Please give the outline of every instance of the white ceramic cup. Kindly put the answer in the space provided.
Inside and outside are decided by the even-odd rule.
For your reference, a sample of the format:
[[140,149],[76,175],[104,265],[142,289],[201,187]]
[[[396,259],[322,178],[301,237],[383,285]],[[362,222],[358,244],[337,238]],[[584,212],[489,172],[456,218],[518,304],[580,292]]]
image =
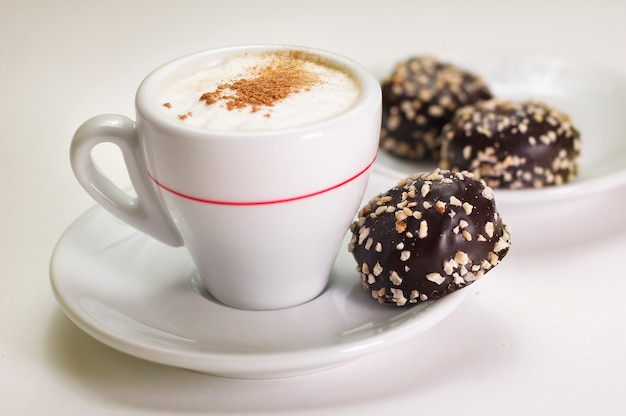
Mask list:
[[[99,115],[85,122],[75,133],[70,151],[72,167],[80,184],[103,207],[133,227],[169,245],[186,247],[208,292],[224,304],[241,309],[265,310],[289,307],[309,301],[322,292],[328,282],[329,273],[343,238],[360,204],[377,151],[381,119],[381,93],[378,80],[362,66],[345,57],[322,50],[278,45],[255,45],[220,49],[198,53],[172,61],[152,72],[141,84],[136,95],[136,122],[122,115]],[[332,118],[301,127],[261,132],[221,131],[189,126],[167,116],[155,101],[155,91],[166,78],[177,71],[201,62],[219,62],[222,58],[247,51],[286,50],[304,51],[342,68],[352,75],[360,87],[360,94],[355,105]],[[92,159],[93,148],[104,141],[120,147],[136,196],[132,196],[118,187],[97,168]]]

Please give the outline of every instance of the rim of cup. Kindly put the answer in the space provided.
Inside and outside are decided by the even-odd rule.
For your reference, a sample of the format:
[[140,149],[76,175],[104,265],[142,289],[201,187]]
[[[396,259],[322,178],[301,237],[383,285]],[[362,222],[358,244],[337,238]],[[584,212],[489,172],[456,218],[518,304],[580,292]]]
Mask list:
[[[135,98],[135,105],[138,113],[155,125],[161,128],[178,131],[182,130],[204,136],[214,135],[231,139],[291,135],[295,133],[306,135],[307,131],[315,132],[321,130],[326,125],[351,117],[354,113],[360,112],[363,107],[376,105],[380,92],[380,85],[377,78],[364,66],[352,59],[340,54],[317,48],[286,44],[252,44],[226,47],[201,51],[179,57],[163,64],[148,74],[139,86]],[[166,117],[156,102],[155,94],[158,88],[168,77],[180,70],[195,63],[208,62],[217,64],[225,57],[247,52],[279,52],[282,51],[296,51],[309,55],[322,58],[322,62],[331,63],[333,67],[344,70],[355,78],[360,89],[360,93],[355,103],[349,108],[326,119],[300,126],[266,130],[243,131],[239,130],[235,131],[221,130],[195,126],[179,122],[173,118]]]

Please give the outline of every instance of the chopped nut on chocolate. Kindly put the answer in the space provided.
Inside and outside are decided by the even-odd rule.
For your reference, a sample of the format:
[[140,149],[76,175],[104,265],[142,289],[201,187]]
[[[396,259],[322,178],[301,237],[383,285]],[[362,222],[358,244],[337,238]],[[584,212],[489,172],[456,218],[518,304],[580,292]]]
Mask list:
[[[349,249],[360,266],[359,271],[363,287],[382,303],[405,306],[439,298],[468,285],[480,278],[500,262],[507,253],[510,245],[510,230],[497,211],[492,192],[483,181],[466,172],[455,173],[438,169],[429,173],[415,174],[403,180],[385,193],[374,198],[360,210],[358,219],[351,225],[352,238],[349,245]],[[363,234],[374,241],[370,244],[364,243]],[[414,213],[410,216],[403,210],[409,206]],[[378,208],[394,206],[394,211]],[[368,214],[373,211],[379,211],[374,218]],[[374,251],[371,246],[381,247]]]
[[534,100],[516,102],[493,99],[469,105],[458,110],[454,117],[442,130],[441,136],[442,146],[440,167],[454,171],[466,170],[472,172],[476,177],[484,180],[490,187],[514,189],[527,188],[539,188],[563,184],[573,180],[578,171],[581,141],[579,132],[573,126],[569,117],[556,109],[542,102]]
[[480,100],[493,98],[486,84],[476,75],[455,66],[428,56],[418,56],[398,63],[390,75],[382,81],[383,103],[382,129],[380,142],[382,148],[400,157],[417,160],[438,160],[441,146],[439,135],[442,127],[450,120],[457,109]]

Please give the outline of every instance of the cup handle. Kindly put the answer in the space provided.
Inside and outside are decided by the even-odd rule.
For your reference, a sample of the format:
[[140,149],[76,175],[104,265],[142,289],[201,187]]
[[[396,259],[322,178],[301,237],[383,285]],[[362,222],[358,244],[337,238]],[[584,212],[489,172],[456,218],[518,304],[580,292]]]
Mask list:
[[[73,137],[70,152],[70,159],[74,174],[83,188],[104,208],[128,224],[166,244],[173,246],[179,246],[183,244],[181,237],[168,213],[162,204],[147,174],[147,168],[138,138],[134,122],[125,116],[111,114],[93,117],[81,125]],[[121,189],[99,170],[92,160],[92,152],[95,146],[107,142],[112,143],[120,149],[132,184],[138,197],[133,197]]]

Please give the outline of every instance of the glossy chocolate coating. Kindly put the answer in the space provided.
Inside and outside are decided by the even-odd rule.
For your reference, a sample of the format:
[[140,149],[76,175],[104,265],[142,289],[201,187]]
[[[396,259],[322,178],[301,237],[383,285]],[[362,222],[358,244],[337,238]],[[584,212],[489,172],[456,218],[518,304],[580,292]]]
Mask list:
[[398,63],[390,75],[382,81],[383,111],[381,138],[380,142],[382,148],[398,156],[416,160],[438,160],[441,144],[439,136],[442,128],[452,117],[457,109],[480,100],[489,99],[493,96],[488,88],[478,76],[463,70],[449,63],[442,62],[432,57],[414,57],[408,60]]
[[442,130],[442,149],[440,167],[454,171],[468,170],[483,180],[491,187],[515,189],[524,188],[539,188],[567,183],[575,177],[578,171],[578,160],[580,153],[580,134],[572,125],[570,118],[556,109],[542,102],[534,101],[513,102],[493,99],[464,107],[457,112],[451,121]]
[[369,291],[379,302],[403,306],[439,298],[470,284],[497,265],[509,250],[510,238],[508,228],[497,212],[492,192],[483,182],[475,179],[470,174],[436,170],[430,173],[416,174],[400,182],[397,186],[374,198],[360,210],[358,219],[350,226],[353,236],[349,248],[357,262],[363,288]]

